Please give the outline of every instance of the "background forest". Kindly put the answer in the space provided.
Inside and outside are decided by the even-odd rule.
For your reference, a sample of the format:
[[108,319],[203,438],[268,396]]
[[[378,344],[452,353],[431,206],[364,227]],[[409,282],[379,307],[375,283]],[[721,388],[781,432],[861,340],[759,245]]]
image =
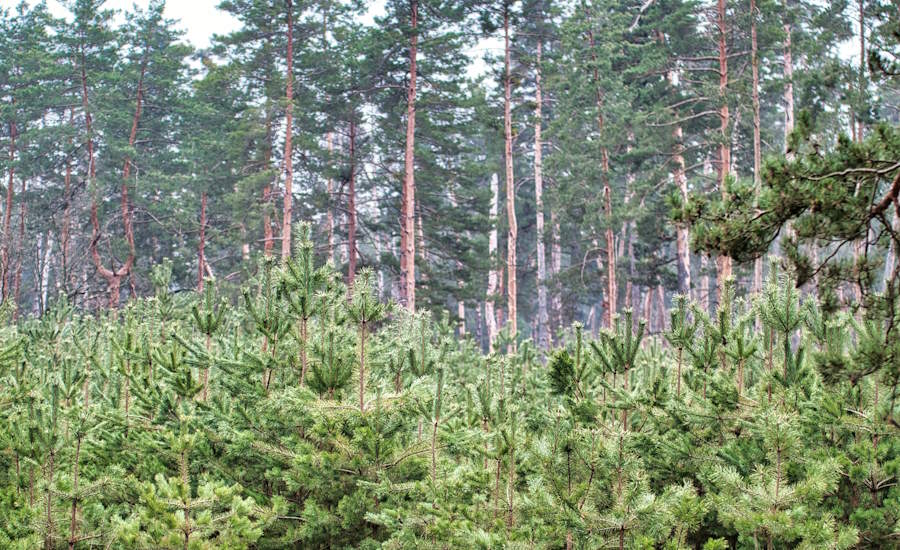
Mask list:
[[223,0],[219,7],[241,23],[200,50],[188,44],[160,0],[120,13],[96,0],[69,0],[64,17],[38,1],[0,10],[0,354],[0,542],[3,548],[741,548],[900,548],[900,423],[895,417],[900,370],[900,8],[892,1],[692,0],[387,0],[377,8],[350,0]]

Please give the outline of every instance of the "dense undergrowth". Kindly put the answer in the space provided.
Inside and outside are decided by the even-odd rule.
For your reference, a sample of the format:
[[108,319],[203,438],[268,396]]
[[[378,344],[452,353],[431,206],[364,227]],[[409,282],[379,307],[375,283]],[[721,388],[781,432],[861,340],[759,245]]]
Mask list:
[[235,304],[224,301],[210,280],[202,293],[169,293],[167,265],[155,268],[156,295],[100,317],[81,314],[61,301],[41,319],[6,320],[0,333],[0,449],[0,547],[7,548],[729,548],[889,548],[898,546],[900,445],[894,413],[900,364],[900,343],[885,337],[887,321],[861,313],[827,313],[774,276],[755,300],[728,298],[711,318],[683,299],[676,299],[665,337],[648,337],[626,312],[614,330],[592,340],[577,324],[566,333],[562,345],[543,357],[528,341],[485,357],[469,340],[457,340],[450,322],[382,305],[374,298],[372,274],[361,272],[350,295],[332,268],[314,266],[312,243],[302,238],[289,265],[266,262]]

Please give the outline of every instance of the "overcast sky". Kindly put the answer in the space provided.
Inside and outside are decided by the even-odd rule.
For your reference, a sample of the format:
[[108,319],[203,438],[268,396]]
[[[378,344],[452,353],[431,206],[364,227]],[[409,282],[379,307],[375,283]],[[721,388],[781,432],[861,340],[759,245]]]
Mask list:
[[[201,48],[209,45],[211,36],[216,33],[223,34],[238,28],[238,21],[228,14],[216,8],[220,0],[171,0],[166,3],[165,12],[166,17],[180,21],[180,25],[186,32],[186,39],[194,45]],[[105,7],[123,12],[132,10],[135,5],[145,8],[150,0],[107,0]],[[67,12],[57,0],[48,0],[48,5],[52,13],[57,16],[65,16]],[[0,0],[0,7],[7,9],[12,9],[19,4],[19,0]]]

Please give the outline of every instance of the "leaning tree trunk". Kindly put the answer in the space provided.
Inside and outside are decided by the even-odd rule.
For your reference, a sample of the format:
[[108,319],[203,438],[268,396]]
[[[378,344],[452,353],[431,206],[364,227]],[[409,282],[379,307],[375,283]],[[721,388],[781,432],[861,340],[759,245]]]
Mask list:
[[285,179],[284,186],[281,255],[283,259],[289,258],[291,254],[292,194],[293,171],[292,164],[293,98],[293,35],[292,0],[286,0],[287,18],[286,89],[286,126],[284,146],[284,169]]
[[411,29],[409,59],[409,82],[407,90],[407,121],[402,200],[401,247],[401,276],[404,293],[405,306],[411,311],[415,311],[415,191],[414,168],[415,112],[417,66],[418,22],[418,0],[410,0],[411,18],[410,23]]
[[516,347],[517,321],[517,228],[515,205],[515,185],[513,167],[511,117],[511,80],[509,26],[509,9],[508,4],[504,4],[504,52],[505,56],[504,101],[505,164],[508,237],[507,248],[507,292],[508,328],[510,339],[509,351],[514,352]]

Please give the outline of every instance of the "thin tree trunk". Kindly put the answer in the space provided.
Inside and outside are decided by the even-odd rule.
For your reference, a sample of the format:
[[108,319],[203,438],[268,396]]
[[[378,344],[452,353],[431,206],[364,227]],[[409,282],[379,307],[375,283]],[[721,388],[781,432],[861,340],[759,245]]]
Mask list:
[[407,121],[402,205],[401,258],[401,278],[403,279],[405,304],[410,311],[415,311],[415,191],[414,168],[415,110],[417,66],[418,24],[418,0],[410,0],[410,23],[411,29],[409,59],[409,82],[407,92]]
[[507,245],[507,290],[508,330],[510,338],[509,352],[514,352],[516,348],[517,324],[517,228],[515,205],[515,185],[513,169],[511,115],[511,80],[509,26],[509,5],[504,3],[504,52],[505,56],[504,103],[505,161],[508,238]]
[[[759,85],[759,60],[757,30],[757,15],[756,0],[750,0],[751,36],[751,58],[752,88],[751,92],[753,109],[753,170],[754,186],[757,196],[761,189],[761,127]],[[757,293],[761,291],[762,284],[763,260],[761,256],[754,261],[752,292]]]
[[365,348],[367,332],[367,327],[365,322],[362,322],[360,329],[359,362],[360,362],[359,383],[359,406],[361,414],[365,412],[365,403],[364,399],[365,385]]
[[80,452],[82,440],[80,435],[76,437],[76,446],[74,460],[73,483],[72,492],[73,496],[70,514],[70,534],[68,542],[68,546],[69,550],[74,550],[75,546],[79,539],[78,537],[77,524],[79,480],[79,472]]
[[536,84],[535,95],[534,160],[534,174],[536,221],[537,288],[538,294],[537,342],[539,348],[549,349],[549,322],[547,305],[546,266],[546,259],[544,233],[543,189],[542,130],[542,93],[541,70],[542,43],[540,38],[537,43],[537,53],[535,75]]
[[785,36],[783,47],[783,77],[785,82],[784,87],[784,99],[785,111],[784,115],[785,139],[785,149],[787,149],[787,142],[788,136],[794,131],[794,104],[793,81],[792,44],[792,26],[788,20],[789,0],[784,0],[784,10],[785,10],[783,27]]
[[27,180],[22,178],[19,209],[19,225],[18,236],[16,242],[16,264],[13,276],[13,302],[16,306],[14,313],[14,318],[18,317],[19,310],[21,282],[23,258],[24,254],[26,218],[27,208],[24,200],[27,187]]
[[[122,279],[130,273],[136,254],[128,195],[128,181],[133,160],[126,154],[123,167],[121,191],[121,210],[126,239],[129,246],[129,254],[124,264],[118,269],[104,267],[99,253],[98,246],[101,233],[98,216],[97,196],[93,194],[91,210],[92,233],[91,248],[91,257],[99,274],[108,282],[109,309],[115,309],[118,304]],[[95,179],[95,169],[91,123],[88,100],[85,64],[82,49],[82,64],[81,68],[82,84],[82,99],[86,120],[86,129],[88,136],[89,168],[89,178],[92,183]],[[146,56],[142,64],[137,88],[135,109],[129,139],[129,148],[133,150],[136,140],[137,132],[143,106],[143,84],[147,66]]]
[[[561,246],[561,229],[554,210],[551,209],[550,215],[551,233],[551,252],[550,271],[551,277],[555,279],[559,277],[561,270],[562,249]],[[557,283],[551,295],[551,308],[554,320],[554,324],[557,329],[561,327],[562,323],[562,297]]]
[[285,178],[284,187],[281,254],[283,260],[291,256],[292,205],[292,188],[293,178],[292,155],[293,110],[293,0],[286,0],[287,20],[286,87],[286,125],[284,147],[284,168]]
[[[860,102],[865,101],[865,96],[867,85],[865,73],[867,64],[866,57],[866,42],[865,19],[865,4],[864,0],[858,0],[859,42],[860,52],[859,77],[859,82],[858,89]],[[856,135],[859,142],[863,141],[864,135],[864,123],[861,117],[857,117],[857,128]]]
[[[717,20],[718,34],[719,69],[719,92],[721,105],[719,109],[720,126],[719,163],[719,172],[718,183],[723,200],[728,200],[727,182],[731,169],[731,157],[729,131],[730,118],[727,95],[728,83],[727,44],[726,0],[718,0]],[[721,302],[726,282],[732,275],[732,260],[727,254],[720,254],[717,258],[717,301]]]
[[[66,156],[66,163],[64,181],[64,205],[60,235],[60,271],[57,279],[57,283],[63,290],[68,295],[70,291],[69,282],[69,252],[71,213],[71,182],[72,166],[71,157],[73,150],[73,141],[70,137],[69,142],[69,150]],[[70,115],[69,124],[74,128],[74,107],[69,109]]]
[[[263,245],[264,255],[268,257],[272,255],[274,244],[274,235],[272,225],[271,213],[272,201],[272,183],[267,181],[263,188],[263,226],[264,240]],[[272,152],[272,113],[267,111],[265,125],[265,139],[264,165],[267,170],[271,164]]]
[[700,272],[699,302],[703,311],[709,313],[710,311],[710,280],[708,268],[708,260],[706,255],[702,255],[700,259]]
[[207,220],[206,212],[207,210],[207,194],[204,190],[201,195],[200,225],[199,232],[198,257],[198,292],[202,292],[204,287],[205,259],[205,235]]
[[490,351],[493,351],[495,339],[498,331],[496,305],[496,299],[499,294],[499,282],[500,274],[497,268],[498,236],[499,183],[497,175],[493,174],[491,178],[491,200],[489,212],[491,223],[491,228],[489,236],[489,255],[491,266],[488,273],[488,279],[487,294],[485,302],[485,313],[487,328],[488,346]]
[[[617,295],[615,241],[612,225],[612,206],[611,191],[609,179],[609,154],[606,145],[601,144],[601,171],[603,183],[603,206],[606,223],[605,235],[606,245],[606,288],[604,304],[604,325],[608,328],[612,327],[614,317],[617,311]],[[597,59],[595,48],[595,40],[593,30],[588,30],[588,36],[592,59],[595,64],[593,75],[595,87],[598,129],[601,141],[604,139],[603,91],[600,87],[599,69],[596,65]]]
[[357,228],[356,185],[356,132],[357,130],[355,121],[351,119],[349,123],[349,141],[348,145],[349,151],[348,201],[348,285],[351,289],[354,282],[357,265],[356,234]]
[[5,208],[3,219],[3,235],[2,268],[2,298],[5,302],[10,292],[9,277],[10,259],[12,239],[11,224],[11,219],[13,207],[14,193],[14,182],[16,149],[17,127],[15,121],[9,121],[9,128],[10,137],[9,150],[9,162],[8,179]]
[[[327,187],[328,203],[326,216],[326,220],[328,244],[328,256],[333,262],[335,259],[335,247],[334,224],[334,210],[333,206],[334,196],[334,181],[329,173],[326,183]],[[329,162],[331,161],[333,153],[333,133],[329,132],[326,138]]]

